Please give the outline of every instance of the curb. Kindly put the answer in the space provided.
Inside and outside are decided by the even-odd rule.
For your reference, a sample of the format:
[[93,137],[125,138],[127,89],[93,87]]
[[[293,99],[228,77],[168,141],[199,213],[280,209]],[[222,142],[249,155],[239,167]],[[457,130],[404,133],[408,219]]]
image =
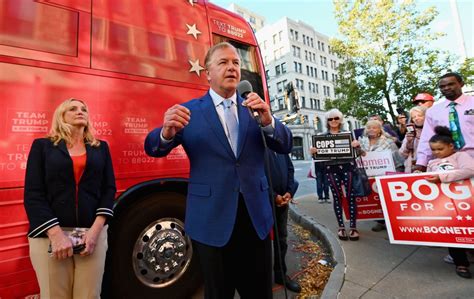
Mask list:
[[311,217],[304,214],[294,205],[290,205],[289,214],[292,219],[304,228],[308,230],[321,241],[324,246],[328,249],[333,261],[332,261],[335,266],[332,272],[321,296],[321,298],[326,298],[330,299],[337,298],[343,285],[344,281],[346,264],[344,251],[333,233],[328,228],[321,224]]

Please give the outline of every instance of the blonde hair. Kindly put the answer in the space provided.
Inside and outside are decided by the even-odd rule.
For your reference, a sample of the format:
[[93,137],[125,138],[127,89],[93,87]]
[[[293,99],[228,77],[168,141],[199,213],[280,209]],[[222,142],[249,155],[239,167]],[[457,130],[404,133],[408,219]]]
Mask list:
[[344,120],[343,113],[339,110],[335,108],[332,109],[326,112],[325,116],[326,120],[326,126],[328,133],[330,130],[329,123],[327,120],[328,118],[339,117],[340,121],[339,130],[341,131],[343,127],[344,123]]
[[[66,123],[64,119],[64,115],[67,110],[73,101],[81,102],[85,107],[87,112],[89,111],[87,106],[84,101],[74,98],[70,98],[59,105],[56,109],[53,116],[51,129],[47,137],[52,141],[56,147],[62,139],[68,144],[72,144],[72,125]],[[87,143],[94,147],[98,147],[100,145],[100,141],[95,138],[93,134],[94,130],[89,118],[88,117],[87,123],[84,129],[84,135],[85,143]]]
[[416,106],[412,108],[411,108],[409,112],[409,114],[411,119],[411,113],[415,111],[419,112],[420,114],[425,115],[426,111],[428,108],[425,106]]
[[363,135],[366,136],[367,136],[367,131],[369,126],[378,126],[380,128],[381,132],[381,136],[384,135],[385,131],[382,124],[379,120],[371,119],[373,120],[368,120],[365,125],[365,127]]

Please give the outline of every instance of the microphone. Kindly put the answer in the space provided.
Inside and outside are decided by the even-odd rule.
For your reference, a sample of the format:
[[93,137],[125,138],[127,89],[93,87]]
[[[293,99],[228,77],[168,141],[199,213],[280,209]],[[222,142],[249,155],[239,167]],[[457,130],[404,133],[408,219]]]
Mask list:
[[[246,80],[244,80],[240,82],[237,87],[237,91],[241,96],[242,98],[246,99],[249,93],[251,93],[253,90],[252,86],[250,82]],[[256,121],[260,124],[260,117],[257,111],[254,111],[252,108],[248,107],[250,113]]]

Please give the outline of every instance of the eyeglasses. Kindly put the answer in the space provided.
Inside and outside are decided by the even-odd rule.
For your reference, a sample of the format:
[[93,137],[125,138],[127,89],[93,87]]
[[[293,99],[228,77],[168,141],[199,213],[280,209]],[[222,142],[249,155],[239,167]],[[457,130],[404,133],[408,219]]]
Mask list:
[[328,118],[327,121],[332,121],[334,120],[337,121],[341,119],[339,117],[335,117],[333,118]]

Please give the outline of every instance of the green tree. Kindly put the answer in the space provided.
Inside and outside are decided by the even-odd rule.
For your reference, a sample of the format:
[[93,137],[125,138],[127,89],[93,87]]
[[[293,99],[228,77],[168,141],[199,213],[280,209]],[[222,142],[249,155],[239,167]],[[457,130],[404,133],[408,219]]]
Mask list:
[[438,13],[433,7],[421,12],[417,10],[413,1],[377,0],[334,0],[335,15],[342,38],[331,40],[332,50],[340,56],[343,60],[338,69],[338,78],[335,91],[337,95],[335,100],[327,102],[326,108],[337,107],[343,112],[361,119],[371,114],[379,114],[384,118],[388,113],[395,120],[395,108],[408,109],[411,105],[411,100],[418,92],[435,92],[438,78],[448,67],[452,65],[453,59],[450,55],[429,47],[430,42],[436,39],[443,34],[430,32],[430,25]]
[[466,58],[459,70],[459,72],[462,76],[464,80],[465,84],[469,85],[474,88],[474,58]]

